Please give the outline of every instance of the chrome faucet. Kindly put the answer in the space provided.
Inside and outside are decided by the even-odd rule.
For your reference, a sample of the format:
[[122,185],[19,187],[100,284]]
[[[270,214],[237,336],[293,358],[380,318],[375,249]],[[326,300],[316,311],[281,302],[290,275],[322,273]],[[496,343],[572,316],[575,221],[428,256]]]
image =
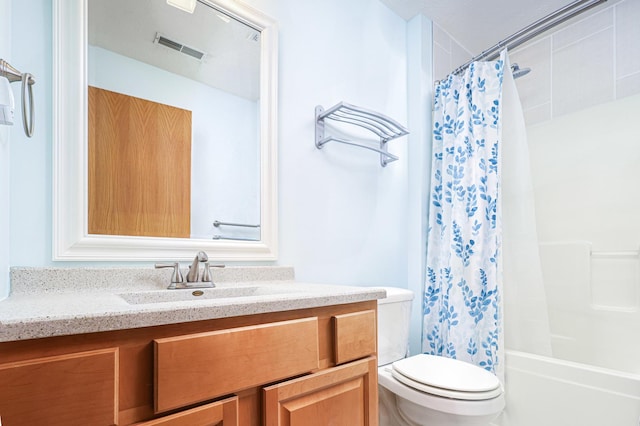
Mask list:
[[[189,268],[189,271],[187,275],[187,282],[189,283],[194,282],[198,282],[200,275],[200,270],[199,263],[207,262],[208,266],[208,258],[207,254],[203,251],[199,251],[195,257],[192,263]],[[210,278],[208,281],[210,282]]]
[[[207,254],[203,251],[198,252],[189,268],[185,281],[180,270],[180,265],[178,262],[168,263],[156,263],[154,268],[168,268],[170,267],[174,269],[168,289],[210,288],[216,287],[212,280],[210,268],[213,267],[224,267],[224,265],[210,265]],[[202,268],[200,268],[200,263],[204,264]]]

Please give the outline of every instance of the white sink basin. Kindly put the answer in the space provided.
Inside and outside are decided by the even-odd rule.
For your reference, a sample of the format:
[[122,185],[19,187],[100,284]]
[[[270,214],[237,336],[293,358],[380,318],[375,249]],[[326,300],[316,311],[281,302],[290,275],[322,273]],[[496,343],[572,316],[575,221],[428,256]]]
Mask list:
[[145,304],[202,300],[250,297],[289,293],[292,291],[285,289],[280,289],[273,286],[247,286],[243,287],[200,288],[188,289],[182,289],[143,291],[117,294],[129,304]]

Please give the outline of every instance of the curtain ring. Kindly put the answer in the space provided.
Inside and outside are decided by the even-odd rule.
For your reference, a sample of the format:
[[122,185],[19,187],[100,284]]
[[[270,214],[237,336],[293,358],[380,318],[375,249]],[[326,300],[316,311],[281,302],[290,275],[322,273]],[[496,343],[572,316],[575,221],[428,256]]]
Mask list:
[[[33,90],[32,85],[35,84],[35,80],[32,74],[28,73],[22,73],[22,108],[23,126],[25,133],[29,138],[32,137],[34,128],[34,107]],[[27,116],[26,95],[27,89],[29,94],[29,120],[27,120]]]

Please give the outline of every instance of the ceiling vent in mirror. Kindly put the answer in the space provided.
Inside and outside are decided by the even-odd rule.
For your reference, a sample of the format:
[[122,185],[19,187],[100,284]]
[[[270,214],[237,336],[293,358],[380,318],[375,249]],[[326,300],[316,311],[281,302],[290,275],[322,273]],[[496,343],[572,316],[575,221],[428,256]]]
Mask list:
[[171,49],[192,57],[198,60],[202,60],[205,55],[205,53],[193,48],[187,46],[179,42],[172,40],[157,32],[153,42],[156,44],[162,45]]

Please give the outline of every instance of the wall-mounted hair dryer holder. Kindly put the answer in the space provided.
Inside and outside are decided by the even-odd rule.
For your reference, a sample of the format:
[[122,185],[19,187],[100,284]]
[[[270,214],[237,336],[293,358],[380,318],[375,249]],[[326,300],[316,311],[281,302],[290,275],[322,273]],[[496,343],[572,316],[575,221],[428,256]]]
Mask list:
[[[33,86],[35,83],[35,79],[33,75],[29,73],[22,73],[15,68],[11,64],[0,58],[0,77],[4,77],[11,83],[18,81],[22,82],[22,115],[25,134],[30,138],[33,134],[34,122],[34,109]],[[27,93],[28,91],[29,114],[27,114]]]

